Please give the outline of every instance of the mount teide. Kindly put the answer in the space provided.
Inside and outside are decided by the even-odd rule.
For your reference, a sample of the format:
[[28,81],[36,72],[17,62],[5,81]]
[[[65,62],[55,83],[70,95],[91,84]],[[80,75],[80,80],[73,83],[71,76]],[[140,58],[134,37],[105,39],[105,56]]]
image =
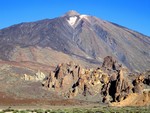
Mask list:
[[86,15],[82,15],[74,11],[69,11],[64,15],[60,17],[52,19],[47,19],[34,22],[24,23],[19,24],[11,26],[7,28],[0,30],[0,58],[1,60],[21,62],[25,62],[25,61],[44,64],[52,66],[62,62],[67,62],[73,60],[85,66],[89,66],[100,65],[104,57],[109,55],[113,56],[131,70],[134,71],[136,70],[143,71],[150,67],[150,37],[146,36],[134,31],[129,29],[107,21],[102,20],[92,16]]

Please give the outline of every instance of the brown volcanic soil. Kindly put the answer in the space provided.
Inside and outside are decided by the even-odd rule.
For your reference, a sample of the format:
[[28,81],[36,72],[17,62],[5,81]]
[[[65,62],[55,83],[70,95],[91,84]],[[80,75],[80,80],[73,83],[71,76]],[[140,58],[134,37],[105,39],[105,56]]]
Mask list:
[[0,98],[1,102],[0,100],[0,105],[7,106],[13,106],[28,105],[28,106],[32,105],[30,106],[35,105],[44,105],[42,104],[47,105],[51,105],[55,106],[55,105],[60,106],[73,105],[71,106],[75,105],[79,105],[88,104],[88,102],[85,102],[71,99],[67,100],[69,99],[65,100],[66,99],[60,100],[53,100],[39,99],[35,99],[21,98],[17,98],[13,96],[5,94],[6,93],[0,92]]
[[34,62],[23,61],[23,62],[9,61],[0,61],[0,66],[7,65],[13,66],[16,67],[23,67],[28,68],[34,70],[39,70],[48,72],[52,69],[54,69],[54,67],[52,66],[42,64]]

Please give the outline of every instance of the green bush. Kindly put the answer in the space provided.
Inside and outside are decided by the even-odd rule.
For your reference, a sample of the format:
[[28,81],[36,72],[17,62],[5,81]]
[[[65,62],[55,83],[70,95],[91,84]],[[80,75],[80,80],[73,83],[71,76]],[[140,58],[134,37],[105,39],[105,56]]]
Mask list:
[[94,111],[90,110],[86,110],[85,113],[96,113]]
[[52,111],[49,113],[58,113],[56,111]]
[[20,113],[27,113],[29,112],[25,110],[21,110],[21,111],[18,112]]
[[3,112],[13,112],[15,110],[13,109],[8,108],[8,109],[3,110]]
[[45,113],[51,113],[52,110],[45,110]]
[[73,113],[83,113],[85,112],[81,109],[75,108],[73,109]]
[[39,113],[45,113],[45,111],[41,109],[35,109],[34,112]]
[[51,110],[53,109],[47,110],[40,109],[30,110],[20,110],[22,111],[12,109],[10,108],[4,110],[0,112],[1,113],[9,112],[18,113],[27,113],[31,112],[42,113],[150,113],[149,110],[150,112],[150,107],[95,107],[90,109],[78,108],[71,108],[63,109]]
[[18,110],[14,110],[13,113],[19,113],[19,111]]
[[4,113],[4,111],[0,111],[0,113]]

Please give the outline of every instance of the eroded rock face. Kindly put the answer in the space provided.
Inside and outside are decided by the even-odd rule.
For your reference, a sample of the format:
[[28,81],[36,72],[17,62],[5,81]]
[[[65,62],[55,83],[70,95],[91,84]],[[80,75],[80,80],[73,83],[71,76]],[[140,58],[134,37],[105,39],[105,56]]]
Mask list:
[[24,74],[25,75],[21,78],[27,81],[43,81],[45,79],[46,75],[42,72],[38,70],[37,74],[36,72],[35,75],[32,75]]
[[102,70],[106,73],[105,76],[102,77],[104,83],[102,88],[101,93],[103,97],[103,102],[107,103],[116,101],[114,102],[120,101],[126,98],[130,92],[131,88],[131,87],[127,78],[124,77],[125,70],[122,66],[122,65],[117,62],[113,57],[109,56],[108,56],[104,58],[104,61],[101,68],[102,68]]
[[131,86],[128,80],[128,79],[125,78],[123,74],[123,71],[121,70],[119,70],[118,76],[116,81],[116,85],[115,89],[116,87],[115,100],[113,101],[121,101],[125,99],[131,91]]
[[137,77],[133,82],[134,87],[133,90],[134,93],[141,93],[142,95],[144,87],[143,86],[144,76],[141,75]]
[[60,95],[67,98],[73,98],[79,96],[77,95],[81,95],[85,97],[93,97],[96,95],[102,97],[102,101],[105,103],[116,102],[120,102],[126,99],[130,94],[135,93],[139,94],[143,92],[143,83],[145,80],[149,80],[149,78],[145,78],[141,75],[134,79],[133,81],[129,79],[127,75],[126,74],[128,70],[127,70],[113,58],[111,56],[107,56],[104,60],[104,61],[101,67],[96,69],[86,69],[78,65],[73,62],[71,62],[64,64],[59,64],[54,71],[51,71],[49,76],[47,78],[43,83],[44,87],[54,91],[59,92]]
[[118,70],[123,66],[117,62],[112,56],[108,56],[104,58],[104,63],[103,61],[102,68],[104,68],[106,70]]
[[60,89],[62,90],[68,90],[72,87],[71,85],[76,83],[76,80],[77,82],[79,76],[80,66],[73,64],[73,62],[71,62],[67,64],[60,64],[56,67],[55,71],[52,71],[47,79],[43,84],[45,87],[51,88],[58,89],[62,88]]
[[102,71],[99,69],[94,70],[92,69],[85,69],[80,66],[75,64],[76,63],[70,62],[67,64],[60,64],[56,67],[55,71],[51,72],[48,78],[43,82],[43,86],[47,88],[52,89],[56,91],[61,92],[61,95],[67,98],[72,98],[78,95],[79,94],[84,96],[91,95],[91,96],[99,93],[101,88],[101,84],[100,79],[101,81]]
[[59,64],[54,71],[52,71],[47,79],[43,82],[43,86],[49,89],[53,89],[55,91],[60,92],[62,96],[69,98],[72,98],[78,95],[88,96],[92,96],[97,94],[99,95],[101,94],[103,98],[103,102],[117,101],[121,101],[123,99],[128,95],[130,88],[128,81],[124,77],[122,68],[120,64],[111,57],[109,56],[107,56],[104,60],[103,64],[101,68],[93,69],[85,69],[78,65],[72,62],[70,62],[66,64]]
[[123,74],[123,70],[121,69],[117,71],[116,75],[114,74],[115,75],[104,77],[108,80],[105,80],[102,90],[103,102],[106,102],[107,103],[111,101],[112,102],[118,102],[123,100],[127,97],[130,92],[131,94],[131,89],[132,89],[130,84],[127,78],[125,78]]

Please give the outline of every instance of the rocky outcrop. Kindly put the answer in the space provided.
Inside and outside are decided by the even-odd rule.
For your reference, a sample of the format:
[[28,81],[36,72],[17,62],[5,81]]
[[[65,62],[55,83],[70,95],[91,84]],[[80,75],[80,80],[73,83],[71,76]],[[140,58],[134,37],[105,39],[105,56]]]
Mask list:
[[117,62],[112,56],[108,56],[104,58],[104,63],[103,61],[102,68],[104,68],[106,70],[118,70],[123,66]]
[[144,77],[145,76],[140,75],[140,76],[136,78],[133,82],[134,87],[133,90],[134,93],[141,93],[142,94],[144,87],[143,88],[144,83],[143,85]]
[[115,106],[116,108],[116,106],[120,107],[127,106],[149,106],[150,104],[150,91],[144,91],[143,94],[133,93],[129,94],[127,98],[122,101],[118,102],[114,102],[109,104],[111,106]]
[[36,72],[35,75],[31,75],[25,74],[23,75],[22,79],[28,81],[43,81],[46,77],[46,75],[42,72],[38,70],[37,74]]
[[123,100],[127,97],[130,92],[131,94],[131,89],[132,89],[128,79],[125,78],[123,74],[123,71],[121,70],[119,70],[118,76],[116,82],[116,88],[115,86],[116,91],[115,96],[115,100],[113,101],[118,101],[118,102]]
[[76,83],[78,79],[79,76],[80,66],[76,65],[72,62],[71,62],[67,64],[60,64],[56,67],[55,71],[52,71],[49,76],[45,82],[43,82],[43,85],[48,88],[53,88],[57,90],[61,90],[66,91],[64,90],[68,91],[68,90],[73,87],[71,85]]
[[[43,81],[43,86],[47,89],[54,91],[55,91],[65,98],[74,98],[79,96],[83,97],[89,97],[89,95],[92,99],[95,95],[99,95],[104,103],[121,102],[125,100],[129,100],[127,99],[132,97],[130,96],[133,95],[143,95],[143,92],[148,91],[150,91],[147,89],[143,90],[144,88],[144,84],[143,84],[145,80],[149,80],[149,78],[145,78],[142,74],[134,78],[136,79],[129,79],[129,77],[127,74],[127,70],[113,58],[111,56],[107,56],[104,60],[102,66],[96,69],[86,69],[78,65],[73,62],[59,64],[54,71],[51,71],[49,75],[45,81]],[[147,94],[146,92],[145,95]]]
[[110,102],[118,102],[124,100],[128,95],[131,91],[131,89],[132,89],[130,84],[127,78],[124,77],[124,73],[125,73],[123,68],[121,64],[118,63],[115,59],[110,56],[108,56],[104,58],[104,62],[103,63],[102,68],[106,73],[107,71],[107,75],[103,78],[105,78],[104,83],[102,89],[103,102],[107,103]]
[[144,74],[140,74],[136,75],[135,79],[129,81],[132,81],[132,84],[130,86],[132,87],[128,88],[131,90],[128,90],[129,92],[127,96],[123,99],[119,101],[115,101],[112,103],[109,104],[112,106],[149,106],[150,104],[150,89],[147,83],[150,83],[145,81],[147,81],[149,76],[148,76],[143,73]]
[[125,79],[123,73],[123,69],[121,65],[113,58],[109,56],[107,56],[104,60],[102,67],[95,69],[85,69],[78,65],[73,62],[70,62],[65,64],[63,63],[58,65],[54,71],[51,71],[49,76],[43,83],[43,85],[44,87],[58,92],[63,96],[67,98],[72,98],[79,95],[88,96],[98,95],[101,93],[103,98],[103,102],[117,101],[121,101],[123,99],[128,95],[130,91],[129,90],[131,89],[127,79]]
[[72,62],[65,64],[59,64],[54,71],[52,71],[47,79],[43,82],[43,86],[49,89],[52,89],[58,92],[61,92],[61,95],[67,98],[72,98],[78,95],[79,94],[84,96],[91,95],[91,96],[99,93],[101,88],[101,84],[100,79],[102,75],[102,71],[99,69],[94,70],[92,69],[85,69],[78,65]]

